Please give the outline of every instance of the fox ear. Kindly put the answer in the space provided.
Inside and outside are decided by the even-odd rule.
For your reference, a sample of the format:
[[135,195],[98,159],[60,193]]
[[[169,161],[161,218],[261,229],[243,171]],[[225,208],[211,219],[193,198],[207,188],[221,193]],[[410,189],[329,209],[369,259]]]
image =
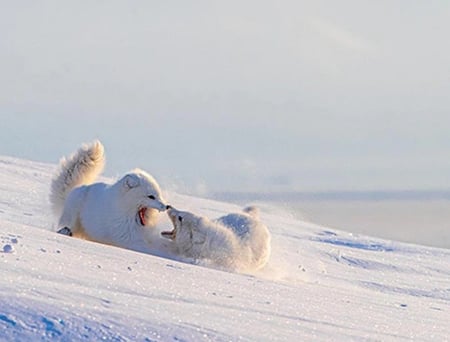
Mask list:
[[137,176],[129,174],[130,175],[126,175],[124,179],[124,185],[126,189],[131,189],[137,187],[139,184],[139,180]]

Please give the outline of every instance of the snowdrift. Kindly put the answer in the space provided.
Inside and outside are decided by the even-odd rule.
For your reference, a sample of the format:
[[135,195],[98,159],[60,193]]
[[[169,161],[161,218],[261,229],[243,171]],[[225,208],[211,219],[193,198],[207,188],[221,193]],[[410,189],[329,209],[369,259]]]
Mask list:
[[[0,340],[48,340],[177,341],[292,340],[447,340],[450,336],[450,251],[359,236],[301,221],[277,208],[263,207],[260,215],[271,231],[273,252],[268,266],[256,274],[237,274],[72,238],[54,233],[56,219],[52,216],[48,199],[51,176],[57,166],[0,156]],[[236,205],[167,192],[167,197],[175,206],[213,217],[240,210]],[[170,223],[164,214],[157,229],[170,229]]]

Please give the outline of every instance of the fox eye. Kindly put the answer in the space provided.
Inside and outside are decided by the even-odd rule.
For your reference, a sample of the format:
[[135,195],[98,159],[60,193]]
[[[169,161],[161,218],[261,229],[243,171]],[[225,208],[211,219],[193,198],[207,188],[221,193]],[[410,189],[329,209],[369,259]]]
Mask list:
[[181,223],[183,218],[182,217],[182,216],[178,216],[178,219]]
[[149,195],[148,198],[152,200],[155,200],[156,199],[155,196],[151,195]]

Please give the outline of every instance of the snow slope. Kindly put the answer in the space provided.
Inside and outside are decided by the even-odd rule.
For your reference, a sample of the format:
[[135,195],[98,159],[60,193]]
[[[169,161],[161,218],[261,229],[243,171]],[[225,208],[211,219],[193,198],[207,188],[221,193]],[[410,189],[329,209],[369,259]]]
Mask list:
[[[262,207],[261,213],[273,236],[273,252],[269,265],[262,271],[255,275],[236,274],[76,239],[55,234],[55,219],[50,213],[48,198],[50,179],[56,166],[7,157],[0,158],[0,341],[52,340],[170,341],[303,340],[418,340],[441,341],[450,339],[450,250],[411,245],[354,235],[296,220],[290,214],[271,207]],[[174,206],[214,217],[240,209],[235,205],[170,193],[166,195]],[[159,229],[167,229],[171,223],[162,215]]]

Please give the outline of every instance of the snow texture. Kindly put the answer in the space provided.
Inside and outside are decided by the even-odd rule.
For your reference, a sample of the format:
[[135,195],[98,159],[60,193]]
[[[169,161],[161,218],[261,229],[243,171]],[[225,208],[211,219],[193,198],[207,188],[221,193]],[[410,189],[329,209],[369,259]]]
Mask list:
[[[56,218],[52,216],[48,199],[51,177],[57,166],[0,156],[0,341],[50,340],[55,341],[89,340],[130,341],[259,341],[266,340],[281,341],[418,340],[441,341],[450,339],[450,251],[360,236],[303,222],[276,208],[266,207],[261,209],[261,218],[272,233],[272,255],[267,267],[255,274],[237,274],[161,257],[144,254],[56,234]],[[178,207],[214,218],[241,209],[235,205],[167,192],[170,203]],[[165,214],[161,214],[157,229],[166,230],[172,227]]]

